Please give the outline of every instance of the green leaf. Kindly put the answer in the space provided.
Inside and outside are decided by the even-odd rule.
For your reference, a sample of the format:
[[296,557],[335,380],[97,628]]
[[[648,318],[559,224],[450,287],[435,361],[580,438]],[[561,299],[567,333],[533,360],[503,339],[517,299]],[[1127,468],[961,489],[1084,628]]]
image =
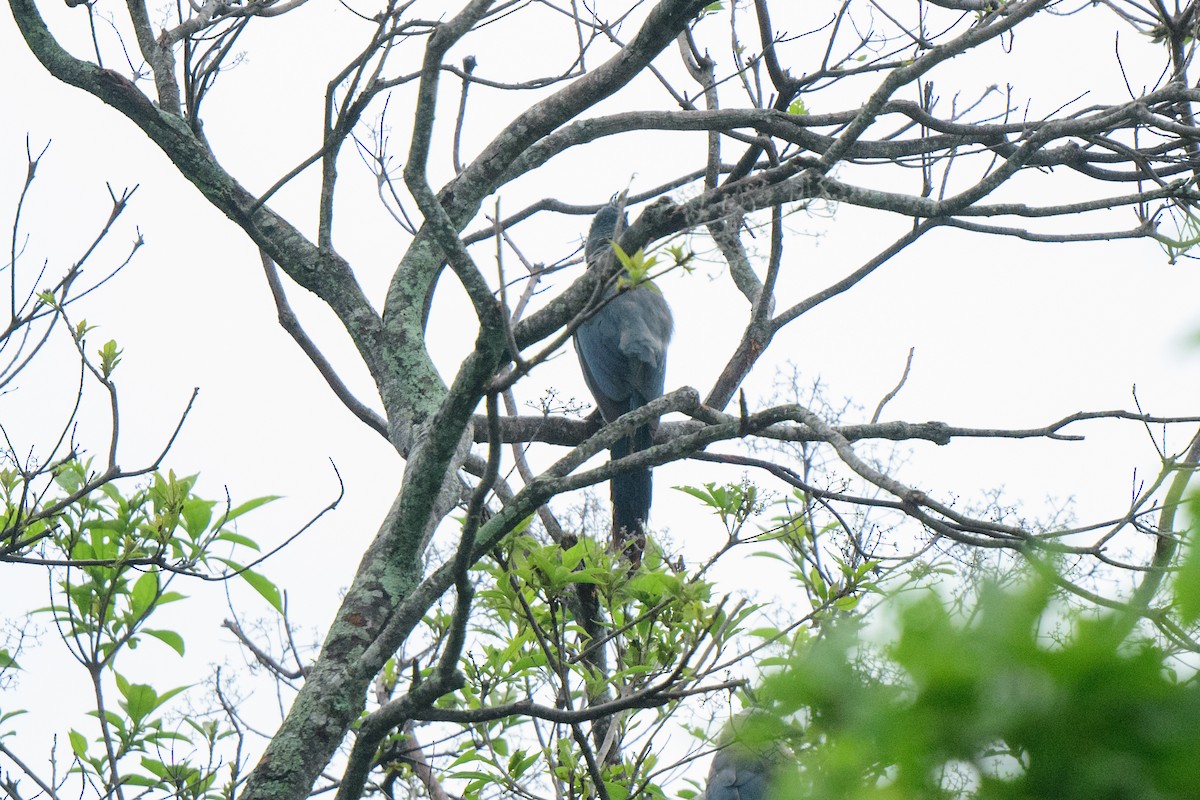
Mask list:
[[260,551],[261,549],[257,542],[247,537],[228,531],[222,531],[215,539],[221,541],[226,541],[236,545],[247,547],[255,551]]
[[479,755],[477,751],[472,748],[465,751],[452,762],[447,768],[447,771],[462,764],[478,761],[484,761],[483,757]]
[[140,619],[149,610],[157,595],[159,587],[157,572],[146,572],[135,583],[130,594],[131,609],[134,619]]
[[604,781],[604,785],[610,800],[626,800],[630,795],[629,789],[627,783],[623,782],[614,782]]
[[513,780],[519,780],[528,770],[533,765],[538,761],[540,753],[528,753],[522,749],[518,749],[508,761],[507,770],[509,777]]
[[[622,286],[630,284],[637,285],[647,282],[649,270],[656,265],[658,260],[656,256],[647,257],[643,249],[639,248],[633,255],[627,254],[614,240],[611,245],[616,256],[624,268],[627,277],[622,277],[618,284]],[[654,284],[648,284],[652,289]]]
[[460,780],[474,779],[486,782],[489,782],[495,777],[489,773],[478,771],[462,771],[450,773],[448,777]]
[[183,502],[181,511],[182,523],[185,530],[194,538],[206,529],[212,520],[212,511],[216,504],[212,501],[203,500],[195,497],[190,497]]
[[79,489],[82,484],[82,477],[77,469],[72,469],[70,463],[55,471],[54,476],[55,483],[67,493],[73,493]]
[[1190,626],[1200,618],[1200,549],[1192,542],[1188,547],[1188,551],[1180,567],[1175,580],[1174,589],[1175,599],[1181,622]]
[[75,756],[82,758],[86,756],[88,745],[87,741],[84,735],[73,729],[69,730],[69,737],[72,750]]
[[109,340],[98,352],[101,359],[100,369],[104,377],[108,378],[112,373],[120,362],[123,350],[117,346],[116,340]]
[[92,710],[87,712],[87,715],[99,719],[103,718],[106,722],[122,735],[126,730],[126,719],[119,714],[111,710],[107,710],[102,714],[98,711]]
[[173,697],[191,688],[192,684],[188,684],[171,689],[158,696],[157,706],[160,707]]
[[139,726],[149,715],[162,706],[173,697],[189,688],[189,685],[177,687],[158,695],[152,686],[145,684],[132,684],[114,672],[117,678],[118,688],[125,699],[120,703],[135,725]]
[[269,495],[252,499],[241,504],[229,511],[225,518],[225,522],[231,521],[261,506],[279,499],[282,496],[276,495]]
[[136,727],[151,713],[158,707],[159,700],[154,688],[146,684],[127,684],[122,690],[125,700],[121,703]]
[[170,630],[158,630],[144,629],[142,633],[158,639],[169,646],[181,656],[185,655],[185,643],[183,637],[177,632]]
[[150,788],[160,787],[163,783],[160,779],[128,773],[122,776],[122,783],[125,785],[140,786]]
[[231,567],[257,592],[281,614],[283,613],[282,595],[277,586],[263,575],[252,570],[243,567],[235,562],[225,559],[218,559]]
[[714,508],[720,508],[721,504],[715,498],[712,491],[712,484],[708,484],[706,490],[691,486],[676,486],[672,488],[690,495],[710,506]]
[[12,717],[19,716],[28,712],[19,709],[8,713],[0,714],[0,742],[7,738],[9,738],[17,735],[15,731],[4,731],[3,724]]
[[191,741],[187,735],[176,731],[162,730],[156,730],[145,737],[145,742],[151,744],[160,744],[170,742],[185,742],[190,743]]

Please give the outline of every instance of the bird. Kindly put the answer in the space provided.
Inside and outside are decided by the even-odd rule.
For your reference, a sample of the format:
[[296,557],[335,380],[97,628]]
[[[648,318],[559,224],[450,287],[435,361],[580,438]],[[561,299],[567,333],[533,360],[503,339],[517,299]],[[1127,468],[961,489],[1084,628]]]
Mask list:
[[752,740],[749,736],[740,738],[733,732],[737,726],[733,724],[723,736],[721,747],[713,757],[704,793],[701,800],[774,800],[779,796],[773,791],[775,780],[788,763],[790,751],[777,740]]
[[[649,281],[621,289],[614,285],[605,290],[599,310],[577,327],[573,339],[583,375],[605,424],[663,395],[667,350],[673,330],[672,314],[659,288]],[[652,500],[652,474],[648,466],[616,474],[609,480],[613,519],[613,548],[628,556],[634,567],[638,566],[645,543],[645,528]],[[588,269],[597,268],[611,250],[618,223],[628,224],[616,198],[593,215],[585,246],[585,259]],[[640,426],[629,436],[623,437],[610,447],[611,459],[617,460],[650,447],[658,423],[656,419]]]

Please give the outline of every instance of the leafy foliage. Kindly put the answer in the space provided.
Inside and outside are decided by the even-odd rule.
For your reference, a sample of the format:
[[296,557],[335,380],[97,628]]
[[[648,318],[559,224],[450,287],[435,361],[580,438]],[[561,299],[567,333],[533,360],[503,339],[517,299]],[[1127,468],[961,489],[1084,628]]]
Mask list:
[[[577,739],[587,710],[607,703],[624,736],[655,729],[676,704],[680,693],[712,676],[712,659],[732,644],[755,609],[742,606],[728,611],[725,600],[713,599],[711,584],[668,563],[656,547],[649,547],[636,571],[587,536],[570,543],[542,543],[526,532],[511,536],[480,565],[472,646],[459,663],[465,680],[461,690],[441,698],[430,717],[465,721],[467,737],[443,777],[462,783],[464,797],[490,797],[498,793],[563,791],[569,796],[586,796],[599,780],[610,798],[626,797],[636,785],[643,796],[663,796],[655,772],[658,760],[647,750],[618,758],[601,742],[596,742],[596,760]],[[393,737],[382,744],[375,760],[395,771],[405,769],[389,755],[404,750],[403,741]],[[436,613],[426,619],[432,641],[440,643],[449,635],[450,615]],[[613,662],[597,662],[600,642],[613,654]],[[391,662],[388,692],[403,679]]]
[[1124,797],[1184,798],[1194,796],[1200,686],[1193,677],[1180,678],[1165,650],[1136,631],[1124,614],[1099,616],[1066,610],[1047,583],[1032,583],[1015,592],[986,587],[972,619],[957,618],[933,592],[899,605],[895,638],[881,643],[879,632],[866,633],[858,622],[841,622],[805,644],[781,671],[766,678],[760,697],[775,713],[772,724],[786,720],[798,748],[798,770],[782,779],[780,795],[823,798],[1044,797],[1069,798]]
[[[53,477],[60,494],[43,494],[40,504],[55,510],[25,534],[32,540],[24,552],[35,552],[42,563],[57,564],[51,605],[33,612],[51,617],[63,642],[91,680],[96,698],[93,730],[65,730],[74,761],[70,771],[110,792],[121,786],[140,787],[159,795],[183,798],[219,798],[232,796],[232,786],[218,786],[217,743],[235,734],[227,724],[189,715],[170,722],[171,701],[188,691],[188,686],[161,687],[129,680],[117,667],[120,656],[150,638],[162,643],[180,657],[186,653],[186,639],[179,629],[151,626],[152,619],[167,605],[187,599],[170,587],[181,576],[223,579],[240,576],[269,600],[280,593],[265,577],[249,571],[219,572],[216,568],[231,561],[216,555],[217,550],[258,552],[257,542],[234,529],[234,520],[275,498],[261,497],[232,508],[194,494],[195,476],[154,473],[146,483],[125,494],[117,481],[86,491],[94,477],[86,462],[74,460],[58,465]],[[39,509],[20,496],[21,474],[11,469],[0,472],[6,519],[13,520],[21,513],[38,515]],[[19,669],[14,657],[0,652],[0,668]],[[0,727],[22,712],[8,709],[0,717]],[[114,685],[118,696],[115,707],[108,697]]]

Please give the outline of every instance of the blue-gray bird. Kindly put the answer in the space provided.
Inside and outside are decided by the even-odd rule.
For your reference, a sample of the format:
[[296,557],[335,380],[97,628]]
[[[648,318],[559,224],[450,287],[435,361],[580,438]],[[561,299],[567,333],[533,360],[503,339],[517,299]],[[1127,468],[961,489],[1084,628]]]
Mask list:
[[713,758],[702,800],[781,800],[782,792],[777,785],[778,779],[796,766],[795,756],[788,745],[796,731],[771,714],[760,709],[751,708],[742,712],[733,718],[718,739],[718,749]]
[[764,754],[734,741],[715,754],[709,772],[703,800],[767,800],[775,773],[779,766],[780,755],[774,751]]
[[[615,285],[605,293],[603,307],[576,329],[574,342],[585,380],[595,399],[603,420],[608,423],[662,395],[664,386],[667,347],[672,333],[673,322],[669,308],[660,291],[652,283],[645,283],[619,292]],[[649,467],[616,474],[610,481],[614,547],[628,554],[635,565],[639,563],[645,540],[645,527],[652,500],[652,479]],[[616,205],[610,204],[600,209],[593,218],[584,248],[588,269],[598,266],[609,251],[621,213]],[[636,428],[632,437],[624,437],[611,447],[611,457],[616,460],[649,447],[657,426],[657,420]]]

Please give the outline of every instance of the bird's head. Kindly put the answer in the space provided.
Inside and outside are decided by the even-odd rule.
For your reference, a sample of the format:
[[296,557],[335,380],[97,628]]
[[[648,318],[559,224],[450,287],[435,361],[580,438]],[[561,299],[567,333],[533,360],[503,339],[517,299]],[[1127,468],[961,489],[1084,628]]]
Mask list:
[[611,203],[600,208],[594,216],[590,226],[585,248],[585,259],[589,267],[598,261],[607,252],[617,230],[618,219],[623,217],[621,227],[626,227],[628,223],[627,217],[620,212],[617,205]]

